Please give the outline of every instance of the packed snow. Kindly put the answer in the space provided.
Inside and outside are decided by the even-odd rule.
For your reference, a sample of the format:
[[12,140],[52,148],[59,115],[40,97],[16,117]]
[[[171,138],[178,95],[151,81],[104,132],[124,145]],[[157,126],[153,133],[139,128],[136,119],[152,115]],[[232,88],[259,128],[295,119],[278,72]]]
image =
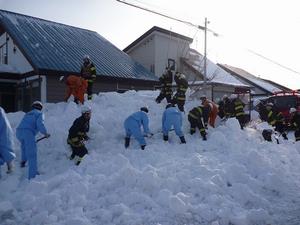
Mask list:
[[[154,100],[159,92],[145,91],[130,91],[123,94],[113,93],[103,93],[94,96],[93,100],[86,103],[92,107],[92,116],[89,135],[91,139],[86,143],[89,153],[78,167],[68,159],[70,149],[66,142],[68,131],[72,123],[80,114],[80,107],[73,102],[52,104],[45,104],[45,124],[52,136],[38,143],[38,160],[40,175],[33,180],[27,181],[27,168],[20,168],[20,144],[15,140],[17,158],[15,162],[15,171],[11,174],[6,174],[4,165],[0,182],[0,225],[7,225],[117,225],[197,225],[300,225],[300,143],[294,143],[293,134],[289,133],[289,141],[280,140],[280,144],[266,142],[262,139],[260,126],[254,123],[242,131],[236,119],[230,119],[215,128],[209,128],[207,142],[201,140],[199,132],[191,137],[186,113],[200,102],[196,100],[186,102],[183,127],[187,143],[183,145],[172,130],[169,135],[169,142],[165,143],[162,139],[161,128],[161,119],[166,103],[156,104]],[[151,138],[147,138],[146,150],[141,150],[137,142],[132,139],[129,149],[124,149],[124,140],[125,132],[122,124],[126,117],[146,104],[149,108],[150,129],[155,135]],[[24,112],[8,113],[8,118],[15,132]]]

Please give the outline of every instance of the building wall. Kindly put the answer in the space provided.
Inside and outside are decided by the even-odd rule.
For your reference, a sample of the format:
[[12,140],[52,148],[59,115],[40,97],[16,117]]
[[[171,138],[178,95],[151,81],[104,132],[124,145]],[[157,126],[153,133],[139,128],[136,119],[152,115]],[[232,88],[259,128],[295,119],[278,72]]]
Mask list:
[[6,43],[8,47],[7,50],[7,59],[8,65],[10,65],[17,69],[20,73],[24,73],[29,72],[33,70],[32,66],[30,64],[21,52],[17,45],[16,44],[10,36],[5,32],[0,37],[0,46],[1,46]]
[[189,43],[188,41],[173,37],[157,31],[154,31],[152,34],[139,43],[133,48],[126,53],[131,56],[135,60],[141,64],[152,72],[158,77],[159,77],[165,72],[165,68],[168,64],[168,59],[174,59],[178,68],[175,68],[180,70],[180,57],[186,57],[189,49]]
[[152,35],[145,40],[144,40],[128,52],[126,53],[128,54],[136,61],[143,65],[144,67],[148,69],[152,72],[154,73],[155,72],[154,63],[154,59],[155,55],[154,52],[155,48],[154,47],[155,45],[153,35]]
[[155,47],[155,75],[159,77],[164,72],[168,62],[168,59],[174,59],[176,64],[176,66],[175,70],[177,71],[181,71],[180,58],[182,57],[186,57],[188,53],[189,47],[190,42],[161,33],[156,31],[155,33],[154,31]]
[[[93,93],[97,94],[100,92],[107,92],[114,91],[123,92],[129,90],[154,90],[153,85],[154,84],[148,84],[144,82],[137,82],[132,80],[122,81],[123,82],[117,81],[110,81],[99,79],[97,78],[93,85]],[[59,80],[59,76],[47,76],[47,80],[46,84],[47,90],[47,102],[50,102],[55,103],[63,101],[65,96],[66,87],[64,83],[60,83]]]

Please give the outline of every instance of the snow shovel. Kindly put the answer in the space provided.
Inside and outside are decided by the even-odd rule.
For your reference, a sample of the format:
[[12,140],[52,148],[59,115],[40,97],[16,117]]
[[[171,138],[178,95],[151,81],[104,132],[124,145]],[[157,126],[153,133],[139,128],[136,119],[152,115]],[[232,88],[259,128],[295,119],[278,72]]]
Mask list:
[[37,143],[42,140],[49,137],[45,136],[44,136],[36,140],[36,144]]

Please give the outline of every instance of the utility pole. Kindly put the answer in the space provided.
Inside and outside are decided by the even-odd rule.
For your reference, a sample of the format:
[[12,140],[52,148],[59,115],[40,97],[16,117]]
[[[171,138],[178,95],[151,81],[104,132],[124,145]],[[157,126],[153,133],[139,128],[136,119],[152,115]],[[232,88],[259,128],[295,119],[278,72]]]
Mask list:
[[203,73],[204,79],[203,87],[205,96],[207,95],[207,22],[208,24],[207,19],[205,16],[204,37],[204,59],[203,57],[204,65],[203,67],[204,69]]

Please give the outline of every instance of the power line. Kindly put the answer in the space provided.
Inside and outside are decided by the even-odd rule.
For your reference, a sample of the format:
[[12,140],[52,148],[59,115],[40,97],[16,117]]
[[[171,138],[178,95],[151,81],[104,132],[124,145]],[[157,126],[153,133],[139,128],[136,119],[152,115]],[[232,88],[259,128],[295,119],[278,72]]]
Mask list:
[[300,72],[297,71],[281,64],[265,56],[254,51],[250,49],[248,49],[246,50],[253,54],[266,60],[274,64],[275,64],[280,67],[292,72],[297,74],[300,75]]

